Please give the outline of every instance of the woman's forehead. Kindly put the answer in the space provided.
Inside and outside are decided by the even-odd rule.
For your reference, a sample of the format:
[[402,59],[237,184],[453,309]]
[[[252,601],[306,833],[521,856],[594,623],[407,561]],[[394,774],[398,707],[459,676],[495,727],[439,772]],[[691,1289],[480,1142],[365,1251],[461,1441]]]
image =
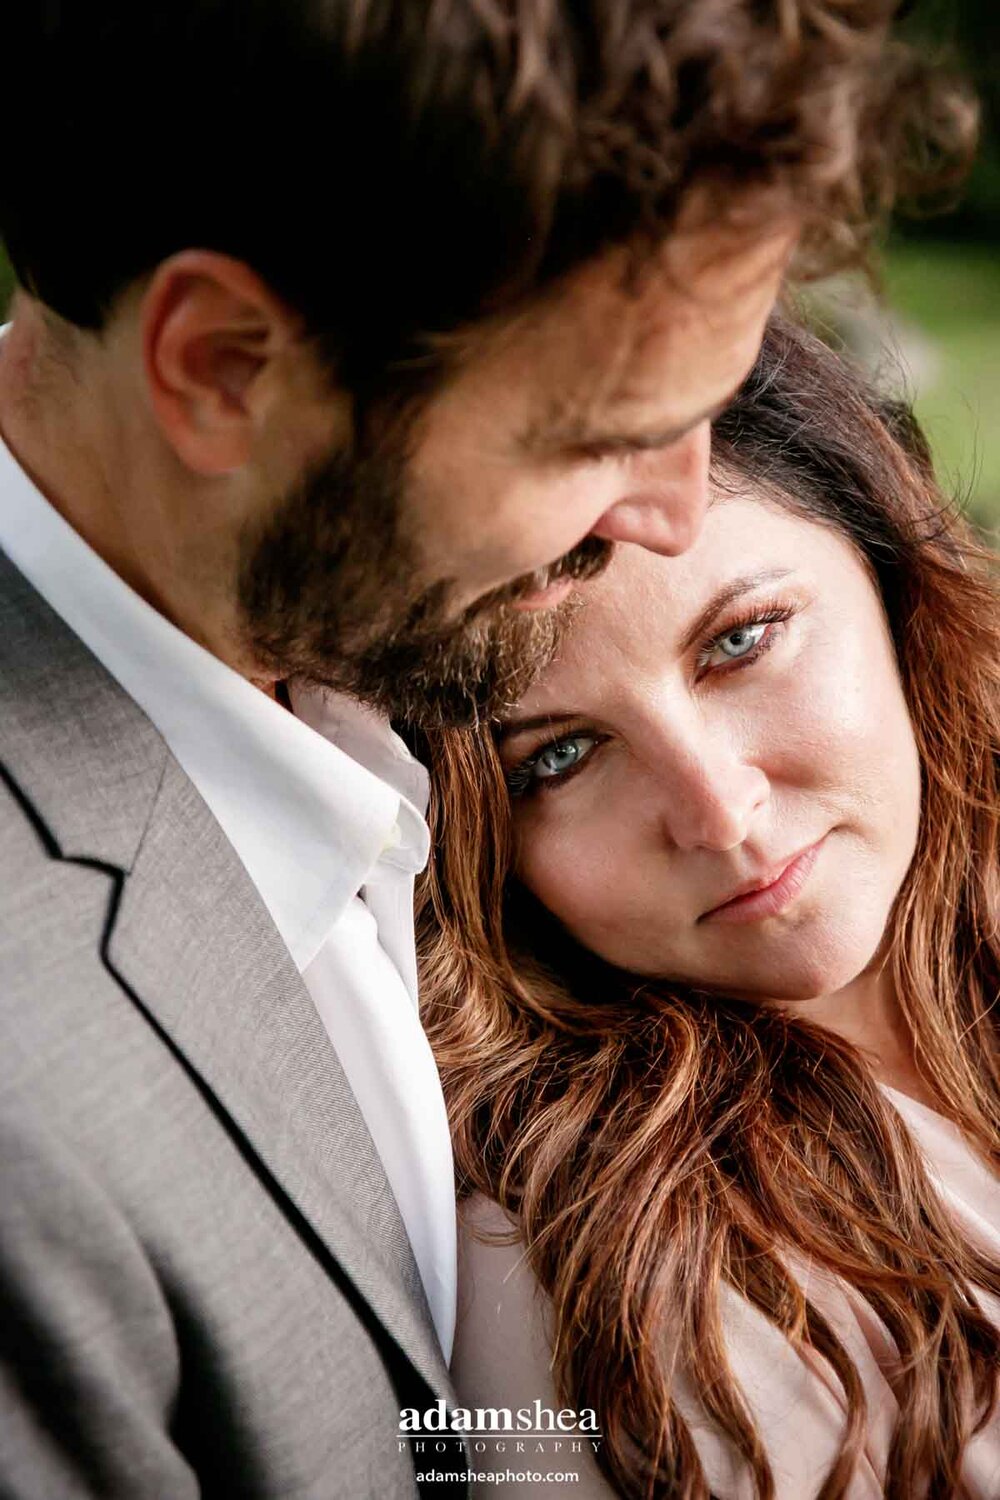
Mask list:
[[712,596],[738,576],[761,574],[789,566],[789,561],[812,550],[808,533],[821,529],[774,504],[748,495],[729,495],[709,510],[700,535],[689,549],[677,556],[661,556],[634,544],[619,544],[605,573],[583,589],[580,611],[567,626],[566,645],[584,642],[596,631],[614,627],[617,632],[641,638],[654,626],[665,632],[682,632]]

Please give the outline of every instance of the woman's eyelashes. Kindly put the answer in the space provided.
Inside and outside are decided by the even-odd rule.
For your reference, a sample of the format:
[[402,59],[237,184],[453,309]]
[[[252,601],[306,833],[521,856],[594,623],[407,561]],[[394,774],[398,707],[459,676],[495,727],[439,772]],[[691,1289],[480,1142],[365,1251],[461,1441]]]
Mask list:
[[748,666],[762,657],[776,642],[779,627],[793,617],[796,611],[794,606],[775,604],[757,607],[752,613],[728,623],[723,630],[715,632],[699,649],[696,664],[696,678],[700,681],[707,675],[719,672],[725,673]]
[[[797,606],[776,603],[758,606],[754,611],[729,622],[721,631],[717,630],[698,649],[695,666],[695,681],[699,682],[712,675],[726,676],[759,660],[776,642],[781,626],[797,612]],[[531,752],[504,774],[510,796],[520,798],[565,785],[590,759],[595,749],[610,737],[590,729],[580,729],[551,740]]]
[[586,760],[602,738],[594,733],[574,732],[551,741],[530,755],[506,772],[505,779],[511,797],[519,797],[558,783],[563,784]]

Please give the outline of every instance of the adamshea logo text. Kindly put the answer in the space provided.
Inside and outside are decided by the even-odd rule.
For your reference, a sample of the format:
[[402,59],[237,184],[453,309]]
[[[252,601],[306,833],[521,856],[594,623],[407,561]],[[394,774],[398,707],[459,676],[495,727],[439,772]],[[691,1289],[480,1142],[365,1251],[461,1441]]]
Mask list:
[[556,1411],[537,1400],[530,1407],[510,1408],[448,1408],[444,1399],[439,1399],[436,1405],[421,1411],[415,1408],[405,1408],[400,1413],[399,1432],[411,1435],[452,1433],[469,1434],[524,1434],[535,1436],[578,1433],[599,1434],[596,1412],[588,1407],[577,1411],[567,1408]]

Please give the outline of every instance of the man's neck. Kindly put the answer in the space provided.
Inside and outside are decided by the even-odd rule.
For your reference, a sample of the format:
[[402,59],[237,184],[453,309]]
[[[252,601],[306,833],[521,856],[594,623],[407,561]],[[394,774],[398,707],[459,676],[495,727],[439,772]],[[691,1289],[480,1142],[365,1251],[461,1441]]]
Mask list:
[[[40,310],[23,300],[0,343],[0,434],[32,482],[84,541],[139,595],[192,639],[261,685],[234,647],[233,609],[219,581],[236,573],[235,540],[202,520],[211,512],[192,495],[187,504],[178,503],[176,463],[159,449],[140,403],[114,399],[113,378],[95,358],[77,365],[52,347]],[[194,535],[183,523],[192,514],[202,522]],[[273,681],[264,688],[273,695]]]

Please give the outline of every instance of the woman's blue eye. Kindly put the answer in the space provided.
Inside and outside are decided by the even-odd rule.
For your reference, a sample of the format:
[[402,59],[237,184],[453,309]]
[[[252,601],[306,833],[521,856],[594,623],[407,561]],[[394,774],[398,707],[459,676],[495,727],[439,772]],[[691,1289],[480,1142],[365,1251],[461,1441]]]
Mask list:
[[595,742],[593,737],[578,735],[566,738],[548,746],[535,759],[532,766],[532,776],[536,779],[552,779],[563,775],[581,761]]
[[762,621],[737,627],[718,638],[706,659],[706,664],[711,665],[717,654],[721,653],[722,660],[735,660],[750,654],[761,642],[768,627],[768,622]]

